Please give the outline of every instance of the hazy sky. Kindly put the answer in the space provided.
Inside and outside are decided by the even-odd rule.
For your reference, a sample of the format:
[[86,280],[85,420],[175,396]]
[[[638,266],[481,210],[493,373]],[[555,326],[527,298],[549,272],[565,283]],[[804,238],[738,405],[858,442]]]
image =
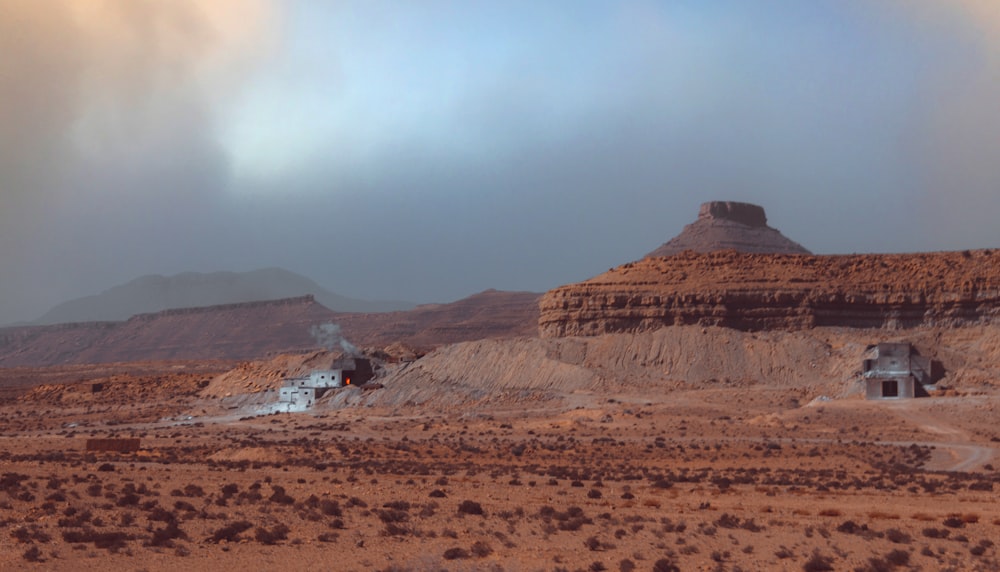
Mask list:
[[141,0],[0,0],[0,323],[37,317],[57,302],[98,292],[141,275],[282,267],[308,276],[339,293],[360,298],[447,302],[487,288],[541,290],[591,276],[645,254],[678,233],[707,199],[740,200],[764,205],[771,225],[817,253],[882,252],[1000,247],[1000,3],[995,0],[671,0],[642,2]]

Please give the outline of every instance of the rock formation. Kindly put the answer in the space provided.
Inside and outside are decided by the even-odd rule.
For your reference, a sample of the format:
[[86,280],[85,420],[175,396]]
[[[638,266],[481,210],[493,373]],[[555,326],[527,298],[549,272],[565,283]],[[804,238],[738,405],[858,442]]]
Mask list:
[[735,202],[712,201],[701,204],[698,218],[695,222],[686,226],[680,234],[647,255],[647,257],[671,256],[687,250],[704,253],[721,250],[733,249],[742,252],[792,254],[810,254],[810,252],[797,243],[785,237],[777,230],[768,226],[764,209],[757,205],[747,203]]
[[904,328],[922,326],[945,326],[995,322],[1000,314],[1000,250],[980,250],[959,252],[826,256],[757,254],[729,251],[701,254],[688,251],[671,257],[649,258],[623,265],[582,283],[563,286],[545,294],[540,303],[539,330],[543,337],[594,335],[615,332],[636,332],[674,325],[715,325],[743,330],[800,329],[818,326],[841,326],[863,328]]

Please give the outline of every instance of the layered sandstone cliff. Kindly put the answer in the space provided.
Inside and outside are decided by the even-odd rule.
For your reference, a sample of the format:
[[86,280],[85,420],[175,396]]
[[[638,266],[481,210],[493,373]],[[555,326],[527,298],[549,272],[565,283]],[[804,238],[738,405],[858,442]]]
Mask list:
[[800,329],[818,326],[840,326],[864,328],[905,328],[921,326],[944,326],[994,322],[1000,315],[1000,250],[982,250],[958,252],[830,256],[759,254],[725,251],[701,254],[689,251],[670,257],[654,257],[623,265],[582,283],[563,286],[546,293],[540,301],[539,333],[544,337],[574,336],[651,330],[670,325],[713,325],[743,330]]

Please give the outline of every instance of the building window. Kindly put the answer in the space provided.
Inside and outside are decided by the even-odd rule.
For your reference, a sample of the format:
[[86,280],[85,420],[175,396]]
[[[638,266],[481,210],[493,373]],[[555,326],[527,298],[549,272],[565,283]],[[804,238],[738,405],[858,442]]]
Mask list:
[[899,397],[898,380],[884,380],[882,383],[882,397],[888,398],[893,397]]

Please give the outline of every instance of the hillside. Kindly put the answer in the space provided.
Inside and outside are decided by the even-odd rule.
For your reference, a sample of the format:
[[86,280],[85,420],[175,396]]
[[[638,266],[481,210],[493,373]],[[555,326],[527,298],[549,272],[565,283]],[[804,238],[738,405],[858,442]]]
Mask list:
[[[743,391],[753,388],[779,395],[786,401],[802,405],[819,396],[834,398],[860,398],[864,386],[860,379],[862,362],[871,345],[888,341],[905,341],[940,364],[943,376],[938,385],[967,394],[995,391],[1000,374],[1000,327],[993,325],[952,328],[923,328],[892,333],[885,330],[823,327],[802,331],[745,332],[721,327],[674,326],[646,332],[606,334],[590,337],[485,339],[442,346],[413,362],[387,365],[376,381],[380,389],[343,388],[320,403],[320,408],[338,409],[345,406],[420,407],[422,411],[487,410],[569,406],[586,396],[602,396],[602,402],[626,396],[660,399],[673,392],[688,390]],[[277,390],[285,376],[300,374],[330,361],[329,353],[284,355],[245,364],[217,377],[202,391],[202,397],[217,397]]]
[[411,309],[414,305],[405,302],[369,301],[350,298],[331,292],[308,278],[282,269],[273,268],[246,272],[184,273],[172,276],[148,275],[109,289],[100,294],[71,300],[55,306],[34,323],[41,325],[82,322],[126,320],[135,315],[173,309],[199,307],[279,299],[310,295],[327,308],[341,312],[379,312]]
[[536,331],[538,294],[487,291],[453,303],[421,306],[409,311],[363,314],[334,312],[310,296],[277,300],[174,310],[136,315],[125,321],[13,327],[0,329],[0,367],[43,366],[70,364],[163,360],[251,359],[282,352],[308,351],[321,346],[310,330],[316,325],[339,324],[342,335],[356,345],[382,347],[396,342],[428,349],[441,344],[484,338],[525,335]]

